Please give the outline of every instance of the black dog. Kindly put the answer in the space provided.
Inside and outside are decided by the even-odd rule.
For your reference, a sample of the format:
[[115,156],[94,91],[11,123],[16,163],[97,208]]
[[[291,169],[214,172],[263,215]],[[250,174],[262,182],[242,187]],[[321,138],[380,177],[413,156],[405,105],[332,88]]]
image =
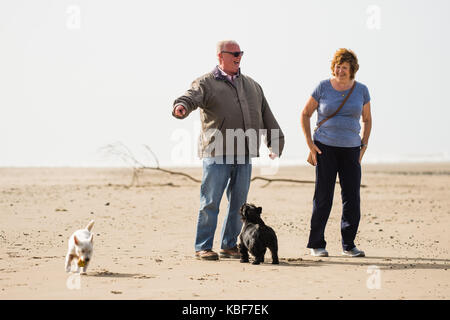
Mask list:
[[241,255],[240,263],[249,262],[249,258],[248,251],[256,258],[252,264],[259,264],[264,261],[264,257],[267,247],[271,251],[272,257],[272,264],[279,264],[278,255],[278,250],[277,237],[274,230],[263,222],[260,216],[262,211],[262,207],[256,207],[255,205],[246,203],[241,207],[240,212],[242,220],[244,223],[242,230],[239,237],[240,238],[239,251]]

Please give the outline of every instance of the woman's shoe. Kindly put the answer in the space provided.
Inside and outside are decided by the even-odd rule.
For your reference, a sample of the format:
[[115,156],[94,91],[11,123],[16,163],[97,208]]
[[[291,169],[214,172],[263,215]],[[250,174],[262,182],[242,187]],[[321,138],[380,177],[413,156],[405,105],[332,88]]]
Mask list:
[[353,257],[364,257],[365,255],[364,251],[359,250],[358,248],[354,247],[353,249],[346,251],[345,249],[342,253],[342,255]]
[[328,257],[328,253],[326,249],[325,251],[325,248],[319,248],[315,249],[310,249],[311,253],[312,256],[321,257]]

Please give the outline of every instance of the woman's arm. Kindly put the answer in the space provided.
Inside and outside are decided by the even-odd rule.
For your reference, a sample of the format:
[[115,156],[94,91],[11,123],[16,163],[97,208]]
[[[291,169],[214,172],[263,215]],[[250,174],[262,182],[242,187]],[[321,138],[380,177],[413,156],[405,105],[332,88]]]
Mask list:
[[372,126],[372,119],[370,107],[370,101],[363,106],[362,115],[362,134],[361,143],[362,145],[360,153],[359,162],[361,163],[364,154],[367,148],[367,147]]
[[313,142],[311,134],[310,119],[312,115],[318,106],[318,102],[311,96],[308,100],[305,106],[302,111],[301,116],[301,123],[302,129],[306,139],[307,144],[312,153],[315,165],[317,165],[317,159],[316,157],[317,151],[320,155],[321,153],[320,149]]

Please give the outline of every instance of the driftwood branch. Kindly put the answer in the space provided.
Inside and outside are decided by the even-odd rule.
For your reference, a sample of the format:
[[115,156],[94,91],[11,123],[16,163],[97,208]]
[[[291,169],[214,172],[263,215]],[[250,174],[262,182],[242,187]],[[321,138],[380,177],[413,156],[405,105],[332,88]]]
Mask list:
[[138,183],[139,176],[143,170],[154,170],[159,171],[173,175],[177,175],[185,177],[194,182],[200,183],[202,181],[195,178],[186,173],[169,170],[161,168],[160,167],[159,161],[156,155],[148,145],[144,145],[144,147],[152,157],[157,166],[149,166],[145,165],[136,159],[136,158],[129,149],[123,143],[117,142],[119,143],[108,145],[102,149],[108,154],[117,156],[127,163],[131,165],[133,169],[133,175],[131,185],[137,185]]
[[[105,152],[111,155],[117,156],[127,163],[131,165],[133,169],[133,175],[131,185],[137,185],[138,183],[139,176],[143,170],[153,170],[163,172],[172,175],[176,175],[184,177],[192,181],[197,183],[201,183],[201,180],[195,178],[190,175],[183,172],[174,171],[166,169],[161,168],[159,161],[156,155],[148,145],[144,145],[144,147],[152,157],[156,165],[154,167],[145,165],[136,159],[136,157],[132,154],[131,150],[122,143],[118,142],[119,143],[108,145],[102,148]],[[272,179],[264,177],[258,176],[254,176],[250,181],[261,180],[268,182],[262,187],[265,187],[274,182],[286,182],[291,183],[314,184],[314,181],[307,180],[303,180],[280,178],[276,178]],[[363,184],[361,187],[365,187]],[[169,185],[174,185],[170,183]]]
[[256,176],[252,178],[251,181],[260,180],[266,181],[267,183],[261,187],[265,187],[269,185],[270,183],[275,182],[280,182],[299,183],[313,184],[315,183],[314,181],[304,180],[289,179],[279,178],[272,179],[258,176]]
[[[269,185],[270,183],[275,182],[281,182],[298,183],[311,184],[315,184],[315,181],[307,180],[288,179],[280,178],[271,179],[263,177],[257,176],[256,176],[252,178],[251,181],[258,180],[262,180],[267,182],[266,184],[261,187],[265,187]],[[367,186],[365,185],[361,185],[361,188],[365,188]],[[336,184],[339,184],[339,181],[336,181]]]

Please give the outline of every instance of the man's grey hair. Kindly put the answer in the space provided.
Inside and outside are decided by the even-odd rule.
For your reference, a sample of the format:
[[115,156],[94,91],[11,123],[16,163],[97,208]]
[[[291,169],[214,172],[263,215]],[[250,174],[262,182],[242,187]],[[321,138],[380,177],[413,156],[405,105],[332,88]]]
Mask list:
[[218,54],[222,51],[223,51],[226,45],[231,44],[240,45],[234,40],[222,40],[217,43],[216,49],[216,53]]

